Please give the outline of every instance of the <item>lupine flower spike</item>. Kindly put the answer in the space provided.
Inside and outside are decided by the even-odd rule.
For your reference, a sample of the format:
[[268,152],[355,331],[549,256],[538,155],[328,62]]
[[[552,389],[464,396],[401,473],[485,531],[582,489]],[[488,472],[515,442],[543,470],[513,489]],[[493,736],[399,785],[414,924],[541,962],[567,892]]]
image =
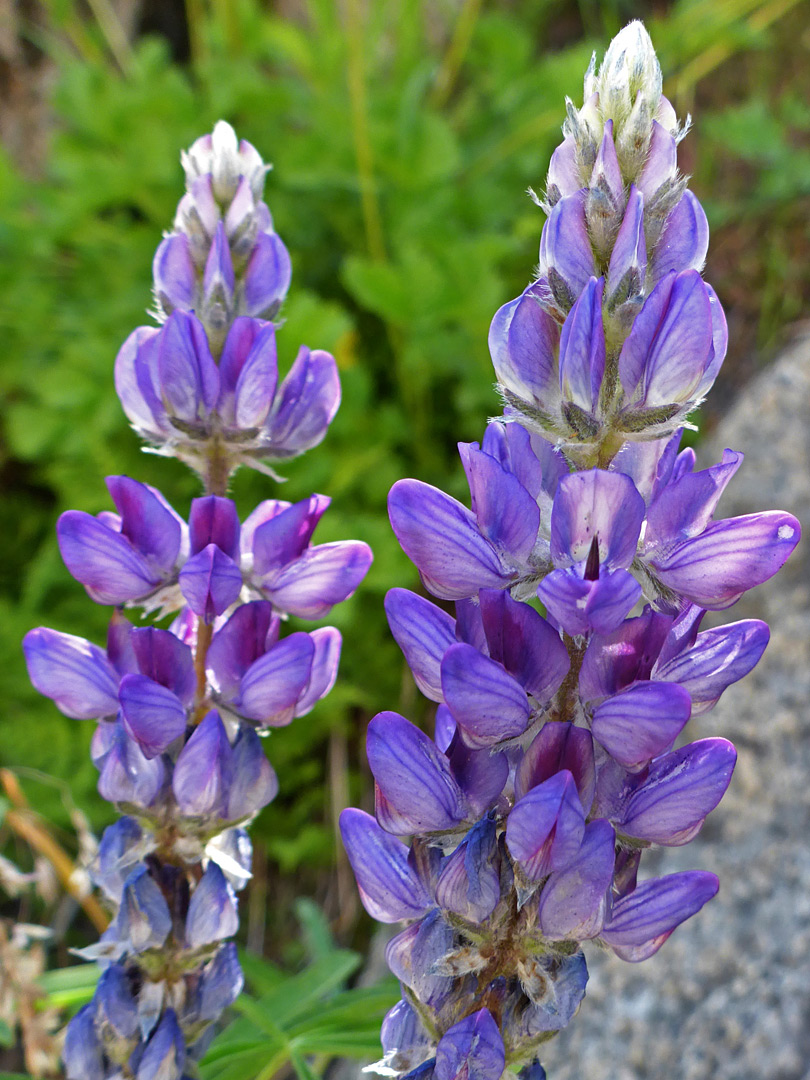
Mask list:
[[[123,475],[106,478],[115,512],[62,514],[57,527],[64,563],[96,602],[113,607],[106,649],[55,629],[35,628],[25,638],[24,649],[32,683],[70,717],[97,722],[91,751],[99,772],[99,792],[124,815],[103,834],[94,877],[115,915],[102,940],[82,953],[104,966],[95,996],[68,1027],[64,1055],[68,1080],[176,1080],[192,1074],[214,1031],[215,1021],[241,991],[242,976],[232,939],[238,927],[238,893],[250,877],[251,849],[246,827],[279,789],[260,736],[305,714],[329,692],[336,675],[342,640],[333,627],[282,634],[285,615],[318,620],[355,590],[371,563],[371,551],[359,540],[316,544],[311,539],[330,499],[318,494],[293,504],[273,499],[261,503],[243,523],[226,493],[229,477],[241,462],[260,468],[303,452],[323,439],[341,396],[335,363],[329,353],[302,348],[290,371],[280,379],[276,360],[274,319],[290,283],[290,259],[262,199],[266,168],[256,150],[222,121],[183,156],[187,187],[173,226],[153,260],[158,326],[137,328],[124,343],[115,364],[116,389],[129,420],[154,450],[183,459],[201,475],[205,489],[184,520],[155,489]],[[131,624],[122,609],[177,614],[169,629]]]
[[715,293],[700,275],[709,241],[705,215],[677,167],[676,146],[685,131],[661,90],[661,71],[646,30],[635,21],[614,39],[600,68],[587,70],[583,107],[568,102],[563,141],[552,157],[546,188],[538,276],[491,324],[490,347],[505,414],[488,425],[481,444],[460,444],[472,509],[418,480],[401,480],[390,492],[392,528],[432,594],[455,605],[455,615],[408,590],[393,589],[385,601],[390,625],[421,691],[438,705],[433,738],[393,711],[375,716],[368,729],[368,759],[376,784],[376,815],[349,808],[342,816],[343,837],[367,911],[381,922],[408,924],[388,945],[388,965],[401,981],[402,997],[383,1024],[381,1075],[443,1080],[542,1079],[542,1045],[570,1022],[583,999],[588,975],[582,942],[600,942],[628,962],[648,958],[719,890],[715,874],[689,870],[656,879],[639,877],[640,856],[651,844],[682,845],[695,837],[729,785],[737,754],[723,737],[678,742],[690,717],[709,711],[725,689],[753,669],[768,642],[768,626],[754,619],[699,631],[705,610],[723,610],[779,569],[800,539],[797,520],[776,511],[729,519],[716,518],[717,504],[743,457],[727,450],[721,463],[696,472],[694,453],[679,449],[681,428],[716,376],[726,351],[726,323]]

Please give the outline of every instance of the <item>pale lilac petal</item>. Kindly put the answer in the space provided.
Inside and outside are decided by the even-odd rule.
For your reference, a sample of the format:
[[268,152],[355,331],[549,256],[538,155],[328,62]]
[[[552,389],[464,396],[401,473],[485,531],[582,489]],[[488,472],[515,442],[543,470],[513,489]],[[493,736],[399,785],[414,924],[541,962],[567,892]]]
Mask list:
[[607,295],[610,303],[618,303],[641,294],[645,281],[647,266],[647,255],[644,228],[644,198],[640,190],[631,184],[626,210],[614,244],[608,269],[608,286]]
[[233,936],[238,928],[237,902],[232,888],[226,879],[221,869],[212,861],[208,865],[202,877],[198,882],[191,896],[186,921],[186,941],[189,948],[198,948]]
[[629,799],[623,815],[617,826],[621,833],[633,838],[671,846],[685,843],[693,837],[708,814],[717,806],[729,785],[736,760],[736,749],[725,739],[715,738],[696,741],[653,762],[643,783]]
[[409,850],[407,846],[383,830],[371,816],[358,809],[344,809],[340,816],[340,829],[344,845],[356,877],[361,899],[366,910],[377,921],[391,923],[423,916],[432,904],[422,882],[408,858]]
[[382,797],[392,810],[382,816],[378,807],[378,820],[386,831],[398,834],[434,832],[453,828],[466,817],[467,810],[466,801],[459,786],[453,777],[447,759],[427,736],[407,720],[393,712],[383,712],[374,717],[368,726],[367,751],[369,763]]
[[251,665],[241,681],[240,694],[233,707],[243,716],[265,726],[282,726],[290,723],[294,716],[296,706],[309,682],[315,649],[310,635],[304,632],[296,632],[282,639]]
[[136,742],[129,737],[120,723],[113,725],[103,724],[98,730],[111,729],[104,732],[109,738],[109,744],[102,755],[94,761],[100,771],[98,790],[102,798],[113,803],[128,804],[143,807],[150,806],[163,788],[165,776],[165,768],[160,758],[147,757]]
[[159,327],[139,327],[129,335],[117,354],[114,371],[115,389],[125,413],[133,427],[147,438],[158,439],[170,430],[164,407],[157,386],[157,355]]
[[585,287],[590,277],[597,275],[593,252],[585,220],[585,191],[581,190],[572,195],[562,198],[553,208],[543,228],[540,247],[540,267],[548,276],[553,289],[557,281],[572,301]]
[[566,475],[559,481],[551,521],[551,554],[557,567],[586,562],[594,536],[598,539],[599,563],[611,569],[628,567],[634,558],[639,534],[645,513],[644,502],[630,478],[623,474],[596,469]]
[[665,552],[681,541],[701,534],[708,526],[723,492],[743,462],[743,454],[724,449],[722,463],[697,472],[687,472],[664,487],[648,509],[644,545],[647,550],[661,549]]
[[530,711],[525,692],[515,678],[505,671],[501,665],[482,655],[473,647],[463,643],[451,645],[441,662],[441,682],[444,699],[460,728],[466,742],[473,748],[482,748],[523,733],[528,724]]
[[677,141],[667,126],[654,119],[652,129],[649,151],[638,181],[639,188],[647,201],[651,201],[663,184],[673,180],[677,174]]
[[308,633],[314,648],[309,684],[296,703],[294,715],[297,717],[305,715],[313,708],[315,704],[328,694],[336,681],[341,650],[342,640],[340,632],[331,626],[316,629]]
[[123,676],[119,692],[124,727],[149,759],[166,750],[173,741],[185,732],[187,721],[186,710],[174,693],[144,675],[135,674]]
[[264,751],[263,742],[252,727],[243,726],[233,748],[230,782],[223,816],[230,822],[241,821],[254,815],[274,799],[279,789],[278,779]]
[[36,628],[25,635],[23,647],[30,680],[40,693],[52,699],[63,714],[76,719],[95,719],[116,714],[118,707],[118,676],[103,651],[82,638],[45,628]]
[[427,600],[405,589],[395,588],[386,593],[385,609],[391,631],[409,666],[419,689],[427,697],[436,702],[442,702],[440,666],[442,657],[449,647],[456,643],[455,623],[450,615]]
[[565,869],[552,875],[542,891],[538,909],[538,922],[543,935],[550,940],[568,939],[582,941],[596,937],[601,931],[605,919],[607,893],[612,880],[615,858],[615,837],[613,828],[606,820],[596,820],[585,826],[581,849],[573,862]]
[[436,888],[436,901],[439,906],[475,923],[483,922],[492,912],[499,901],[501,891],[495,822],[489,818],[483,818],[471,830],[449,858],[444,862]]
[[594,710],[592,725],[593,736],[614,758],[627,768],[633,770],[641,767],[659,754],[669,749],[690,718],[691,700],[687,691],[673,683],[655,682],[639,682],[604,702]]
[[481,535],[474,515],[454,499],[435,488],[416,480],[401,480],[394,485],[389,496],[389,513],[392,527],[406,554],[416,565],[431,592],[444,599],[461,599],[475,595],[481,587],[506,587],[515,576],[504,568],[492,545]]
[[558,197],[574,194],[583,186],[577,163],[576,142],[572,136],[566,136],[563,141],[554,151],[551,156],[547,180],[547,187],[549,191],[549,199],[552,195],[552,189],[556,189],[555,193]]
[[374,557],[368,545],[360,541],[340,541],[309,548],[295,561],[285,567],[269,581],[259,585],[262,591],[278,610],[306,619],[316,619],[326,616],[333,606],[349,597],[364,578]]

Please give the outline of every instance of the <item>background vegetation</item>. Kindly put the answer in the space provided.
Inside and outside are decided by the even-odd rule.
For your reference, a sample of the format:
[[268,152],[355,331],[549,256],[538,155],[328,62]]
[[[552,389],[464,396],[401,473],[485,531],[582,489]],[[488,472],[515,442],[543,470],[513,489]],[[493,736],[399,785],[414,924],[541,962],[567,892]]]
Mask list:
[[[0,850],[27,870],[31,837],[19,828],[20,813],[74,857],[89,834],[75,807],[99,833],[112,814],[95,792],[96,773],[87,756],[92,725],[66,720],[28,685],[19,643],[26,629],[42,624],[103,641],[108,612],[94,606],[62,567],[54,537],[55,516],[70,507],[96,512],[108,505],[103,476],[123,472],[159,486],[183,514],[196,491],[193,478],[177,463],[142,455],[113,394],[112,363],[128,331],[147,319],[151,256],[183,189],[178,152],[223,116],[274,165],[266,196],[293,259],[294,277],[279,343],[286,363],[302,342],[334,351],[341,369],[344,402],[325,444],[290,466],[280,497],[295,500],[317,490],[333,496],[319,539],[362,537],[374,547],[375,562],[364,587],[334,617],[345,638],[341,682],[317,711],[268,740],[282,792],[253,827],[257,873],[245,906],[245,944],[291,971],[332,954],[328,935],[362,950],[370,934],[334,832],[341,807],[371,803],[363,746],[367,719],[382,708],[396,708],[418,721],[426,712],[385,625],[381,599],[393,584],[418,587],[414,569],[395,544],[384,509],[387,490],[398,477],[413,474],[463,498],[454,442],[480,438],[486,417],[497,410],[485,337],[494,310],[521,290],[531,275],[543,218],[524,190],[542,187],[550,153],[558,141],[566,94],[579,100],[587,60],[632,16],[648,21],[677,111],[695,114],[696,128],[682,146],[683,165],[708,212],[714,233],[707,274],[728,309],[733,345],[710,407],[721,410],[807,309],[810,220],[810,26],[807,4],[794,0],[691,0],[634,4],[620,0],[266,0],[30,0],[12,5],[0,31],[0,92],[4,97],[0,159],[0,650],[5,706],[0,722],[0,759],[22,786],[0,830]],[[50,895],[0,902],[2,913],[56,926],[50,966],[68,963],[66,948],[92,936],[87,916],[57,888]],[[233,492],[242,511],[277,492],[265,477],[242,473]],[[337,993],[361,962],[341,952],[323,993]],[[272,994],[281,969],[253,967],[259,993]],[[350,1053],[317,1040],[295,1053],[306,1077],[305,1054]],[[300,895],[315,899],[303,913],[309,936],[298,933],[293,904]],[[373,1056],[374,1021],[354,1050]],[[256,1076],[256,1068],[213,1076]],[[63,985],[61,1005],[76,999]]]

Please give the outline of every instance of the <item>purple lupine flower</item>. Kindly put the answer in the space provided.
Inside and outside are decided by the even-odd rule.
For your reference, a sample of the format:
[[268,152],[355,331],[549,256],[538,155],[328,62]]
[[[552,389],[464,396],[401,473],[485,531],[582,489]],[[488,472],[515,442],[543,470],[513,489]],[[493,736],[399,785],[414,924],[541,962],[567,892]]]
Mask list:
[[712,385],[727,350],[727,327],[718,298],[701,276],[708,243],[706,217],[676,166],[680,129],[671,104],[661,94],[661,72],[645,28],[633,22],[612,43],[601,66],[586,73],[584,106],[569,104],[563,142],[551,158],[537,278],[495,315],[488,340],[505,409],[503,420],[490,422],[481,444],[459,445],[470,490],[470,508],[416,479],[399,480],[388,497],[392,529],[434,597],[456,601],[455,615],[414,593],[394,588],[385,599],[388,622],[421,691],[438,706],[433,739],[396,713],[380,713],[369,724],[367,752],[376,787],[376,821],[358,810],[343,811],[343,836],[366,909],[380,921],[409,924],[390,943],[386,958],[404,993],[383,1024],[383,1075],[449,1078],[507,1073],[539,1080],[541,1043],[570,1022],[583,999],[588,973],[581,943],[596,939],[630,962],[646,958],[718,891],[715,875],[695,870],[638,882],[643,848],[686,844],[695,837],[731,782],[737,751],[722,737],[681,744],[689,717],[709,711],[728,686],[752,670],[768,642],[767,626],[752,619],[699,632],[705,610],[722,610],[779,570],[800,537],[796,518],[776,511],[723,520],[714,514],[743,456],[728,450],[719,464],[697,472],[692,450],[679,451],[680,426]]
[[[171,231],[158,246],[153,265],[157,326],[137,328],[124,343],[115,362],[115,386],[130,423],[160,454],[178,457],[200,474],[204,488],[184,522],[156,489],[124,476],[106,480],[116,512],[62,514],[57,527],[60,549],[69,570],[97,603],[177,615],[169,628],[135,627],[117,610],[111,618],[106,649],[68,634],[41,628],[27,634],[23,645],[31,681],[69,717],[97,722],[90,753],[99,771],[99,792],[126,816],[103,833],[93,877],[112,907],[113,921],[98,943],[79,952],[106,965],[93,1002],[70,1023],[64,1048],[67,1075],[72,1078],[178,1080],[193,1074],[216,1029],[216,1021],[241,991],[243,980],[232,939],[238,925],[236,894],[250,878],[252,850],[245,826],[277,794],[278,782],[259,735],[307,713],[329,692],[336,678],[342,638],[332,627],[283,633],[285,616],[318,619],[355,591],[372,561],[368,545],[354,540],[314,545],[311,537],[330,500],[317,494],[295,504],[267,499],[242,523],[226,492],[230,476],[241,463],[275,476],[266,462],[293,457],[321,442],[340,402],[336,362],[328,353],[302,347],[286,376],[278,371],[275,318],[290,285],[290,258],[262,198],[266,168],[255,149],[222,121],[182,156],[187,185]],[[490,792],[461,746],[452,765],[476,807]]]

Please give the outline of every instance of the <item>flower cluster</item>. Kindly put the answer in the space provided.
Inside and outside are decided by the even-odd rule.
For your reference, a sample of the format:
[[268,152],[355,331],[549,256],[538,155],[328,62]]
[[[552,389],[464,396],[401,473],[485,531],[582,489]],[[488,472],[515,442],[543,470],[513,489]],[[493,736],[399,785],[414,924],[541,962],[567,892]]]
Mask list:
[[[330,499],[316,494],[297,503],[264,500],[243,523],[226,493],[229,476],[242,461],[255,466],[302,452],[322,439],[340,401],[334,358],[304,348],[279,386],[273,318],[290,284],[290,261],[261,199],[266,168],[254,149],[222,121],[183,156],[188,188],[178,208],[175,229],[160,245],[153,265],[160,326],[137,329],[120,350],[115,371],[118,394],[132,425],[161,453],[178,456],[201,474],[205,489],[184,520],[156,489],[123,475],[106,479],[116,512],[64,512],[56,527],[63,560],[94,601],[114,607],[105,650],[72,635],[38,627],[25,637],[24,649],[32,683],[70,717],[98,722],[90,749],[99,773],[99,792],[124,815],[104,832],[93,876],[115,914],[101,941],[80,953],[104,966],[95,996],[68,1027],[64,1053],[68,1080],[176,1080],[192,1074],[215,1029],[214,1022],[239,993],[243,980],[232,938],[238,927],[237,894],[250,877],[251,847],[245,827],[277,793],[278,783],[260,736],[307,713],[333,687],[342,639],[333,627],[282,634],[285,618],[320,619],[355,590],[371,563],[371,551],[358,540],[313,545],[312,537]],[[133,625],[121,611],[126,606],[175,617],[168,629]]]
[[682,421],[711,385],[726,350],[725,322],[718,300],[699,274],[708,245],[705,215],[676,169],[678,129],[649,37],[637,22],[614,39],[599,71],[587,72],[583,109],[569,105],[564,141],[551,159],[537,281],[495,315],[489,341],[506,413],[488,425],[482,443],[460,444],[472,509],[416,479],[397,482],[388,499],[393,530],[433,596],[455,602],[455,614],[408,590],[393,589],[385,601],[390,626],[421,691],[438,705],[433,739],[396,712],[380,713],[369,724],[367,752],[375,782],[376,817],[348,808],[340,825],[366,910],[379,921],[409,923],[389,944],[387,958],[404,994],[383,1025],[382,1075],[459,1080],[497,1080],[504,1074],[541,1080],[540,1047],[571,1020],[584,995],[588,972],[581,944],[595,939],[629,962],[648,958],[719,889],[713,873],[688,871],[646,880],[639,877],[640,856],[652,844],[683,845],[695,836],[729,785],[737,753],[725,738],[682,739],[688,720],[711,709],[726,688],[752,670],[768,644],[768,627],[755,619],[700,631],[704,612],[724,609],[779,570],[800,538],[798,521],[780,511],[718,519],[716,505],[743,458],[727,450],[720,464],[696,471],[694,452],[680,447]]

